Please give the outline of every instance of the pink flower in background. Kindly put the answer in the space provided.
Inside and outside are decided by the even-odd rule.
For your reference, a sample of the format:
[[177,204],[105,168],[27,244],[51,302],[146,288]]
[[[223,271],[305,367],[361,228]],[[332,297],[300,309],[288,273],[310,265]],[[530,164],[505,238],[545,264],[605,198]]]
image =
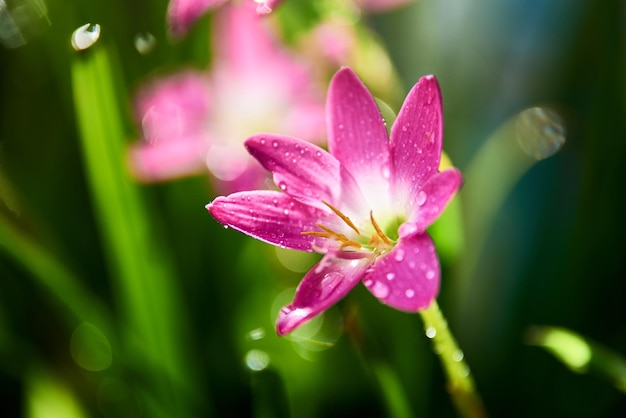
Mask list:
[[281,310],[277,323],[278,334],[284,335],[325,310],[344,296],[360,281],[382,302],[400,310],[414,312],[429,306],[436,296],[439,288],[440,268],[434,245],[425,230],[442,212],[460,186],[463,178],[457,169],[438,172],[441,157],[443,127],[441,94],[434,76],[422,77],[408,95],[392,128],[390,138],[374,99],[351,69],[343,68],[332,79],[327,98],[328,152],[308,142],[288,136],[272,134],[258,134],[245,141],[247,149],[272,175],[280,191],[248,191],[217,198],[207,206],[208,211],[221,223],[274,245],[298,250],[323,253],[324,257],[302,279],[292,303]]
[[209,73],[187,71],[148,85],[138,93],[135,108],[137,119],[141,120],[144,140],[132,146],[129,152],[131,172],[141,181],[160,181],[203,172],[208,169],[217,180],[216,186],[223,193],[261,187],[266,177],[265,171],[246,151],[241,143],[253,133],[265,131],[280,131],[310,140],[322,139],[325,127],[322,93],[317,91],[305,67],[275,43],[265,20],[258,19],[254,9],[245,4],[240,6],[225,5],[215,16],[213,37],[215,41],[213,67]]
[[[210,11],[215,10],[231,0],[170,0],[167,12],[167,17],[168,27],[171,34],[176,37],[180,37],[186,34],[196,21],[206,13]],[[258,15],[264,15],[270,13],[276,5],[283,0],[242,0],[255,5],[255,9]]]

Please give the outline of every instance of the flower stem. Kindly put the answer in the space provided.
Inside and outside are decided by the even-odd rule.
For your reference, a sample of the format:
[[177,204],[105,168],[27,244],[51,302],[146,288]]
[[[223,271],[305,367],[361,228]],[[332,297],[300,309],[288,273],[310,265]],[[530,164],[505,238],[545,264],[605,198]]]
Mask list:
[[451,332],[445,319],[436,301],[434,301],[427,309],[420,312],[424,323],[424,327],[427,337],[433,339],[434,350],[443,365],[448,381],[448,390],[460,415],[467,418],[485,418],[486,416],[481,399],[475,387],[469,368],[464,360],[464,356]]

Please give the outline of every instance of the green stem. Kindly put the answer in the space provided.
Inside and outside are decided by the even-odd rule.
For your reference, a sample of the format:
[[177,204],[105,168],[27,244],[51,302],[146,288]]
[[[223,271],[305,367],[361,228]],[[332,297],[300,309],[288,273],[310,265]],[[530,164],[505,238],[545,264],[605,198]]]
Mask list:
[[433,340],[435,351],[443,365],[448,381],[448,390],[460,415],[469,418],[482,418],[486,417],[482,402],[476,389],[468,366],[464,360],[464,356],[451,332],[445,319],[436,301],[433,301],[429,308],[420,312],[427,337]]

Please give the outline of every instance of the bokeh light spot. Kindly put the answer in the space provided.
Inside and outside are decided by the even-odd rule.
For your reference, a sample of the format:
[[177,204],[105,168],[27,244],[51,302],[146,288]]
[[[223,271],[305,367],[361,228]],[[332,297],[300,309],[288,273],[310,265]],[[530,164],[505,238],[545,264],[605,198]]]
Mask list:
[[89,371],[101,371],[106,369],[112,365],[112,352],[110,344],[105,335],[96,327],[86,322],[84,322],[76,328],[73,333],[70,340],[70,350],[72,357],[77,364],[82,368]]
[[538,160],[547,158],[558,152],[565,142],[566,136],[566,131],[562,119],[558,113],[552,109],[541,107],[533,107],[520,112],[516,121],[516,138],[521,148],[529,155]]
[[263,370],[268,367],[270,360],[269,355],[265,352],[261,350],[253,349],[246,354],[245,359],[246,366],[250,369],[254,371],[259,371]]

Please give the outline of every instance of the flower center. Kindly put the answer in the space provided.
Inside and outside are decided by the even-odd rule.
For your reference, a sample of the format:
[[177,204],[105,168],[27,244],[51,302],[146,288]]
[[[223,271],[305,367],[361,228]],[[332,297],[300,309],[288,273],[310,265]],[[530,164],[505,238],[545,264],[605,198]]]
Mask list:
[[370,222],[373,229],[371,235],[361,232],[352,221],[351,219],[329,203],[321,201],[325,205],[345,223],[357,236],[353,239],[342,233],[336,231],[320,223],[315,224],[323,231],[308,231],[300,232],[304,235],[311,235],[336,241],[339,245],[339,250],[351,249],[355,251],[362,249],[368,250],[378,255],[388,252],[393,246],[396,243],[388,237],[373,216],[373,211],[370,211]]

